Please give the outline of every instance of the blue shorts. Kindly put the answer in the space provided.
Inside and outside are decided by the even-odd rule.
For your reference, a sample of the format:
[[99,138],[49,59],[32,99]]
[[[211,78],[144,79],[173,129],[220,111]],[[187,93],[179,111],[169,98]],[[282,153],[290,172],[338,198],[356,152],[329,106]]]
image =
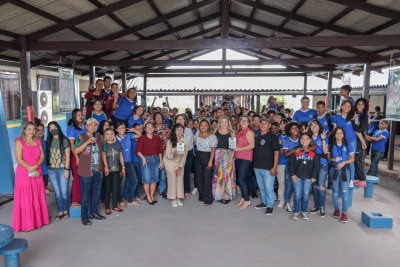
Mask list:
[[147,161],[147,166],[143,166],[141,162],[142,182],[144,184],[158,183],[159,179],[159,157],[160,156],[157,155],[153,156],[145,156],[145,157]]

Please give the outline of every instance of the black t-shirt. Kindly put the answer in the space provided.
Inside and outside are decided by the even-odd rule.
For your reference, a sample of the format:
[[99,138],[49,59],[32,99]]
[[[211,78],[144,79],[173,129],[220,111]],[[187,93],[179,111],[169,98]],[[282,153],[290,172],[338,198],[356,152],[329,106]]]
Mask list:
[[273,167],[274,163],[274,152],[279,150],[279,141],[278,137],[270,132],[266,133],[268,134],[261,135],[261,132],[255,139],[255,145],[253,157],[253,167],[259,169],[269,170]]
[[217,148],[221,148],[228,149],[229,147],[229,139],[231,135],[229,133],[227,134],[221,134],[217,131],[216,130],[215,136],[217,137],[218,143]]

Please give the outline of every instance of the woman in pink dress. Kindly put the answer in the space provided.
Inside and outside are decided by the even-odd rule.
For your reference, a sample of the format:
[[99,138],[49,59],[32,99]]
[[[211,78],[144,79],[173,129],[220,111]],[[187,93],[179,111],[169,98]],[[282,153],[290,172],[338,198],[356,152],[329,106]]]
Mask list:
[[15,140],[15,146],[14,148],[16,160],[18,164],[16,171],[14,194],[14,204],[12,218],[12,226],[15,232],[25,231],[26,232],[40,228],[44,225],[49,224],[49,217],[46,199],[44,183],[43,181],[41,165],[44,159],[44,155],[40,140],[36,138],[36,126],[32,122],[28,122],[24,126],[20,137]]

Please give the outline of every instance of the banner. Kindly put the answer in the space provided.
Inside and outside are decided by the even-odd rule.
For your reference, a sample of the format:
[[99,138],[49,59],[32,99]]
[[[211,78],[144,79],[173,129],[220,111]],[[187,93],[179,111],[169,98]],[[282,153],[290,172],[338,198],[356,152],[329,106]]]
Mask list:
[[60,112],[69,112],[75,109],[76,104],[75,101],[74,77],[73,69],[62,68],[58,68],[59,74],[59,94]]
[[387,90],[387,98],[386,113],[386,117],[389,118],[400,119],[400,70],[393,70],[389,72],[389,78]]

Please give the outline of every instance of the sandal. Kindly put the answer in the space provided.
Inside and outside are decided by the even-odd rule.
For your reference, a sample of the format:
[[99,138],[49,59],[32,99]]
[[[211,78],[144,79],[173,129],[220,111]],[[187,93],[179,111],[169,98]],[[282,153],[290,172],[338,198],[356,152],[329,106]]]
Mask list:
[[112,210],[116,211],[117,212],[123,212],[123,210],[119,208],[113,208]]
[[242,206],[244,202],[244,198],[239,199],[241,200],[236,204],[236,207],[241,207]]
[[55,221],[60,221],[63,217],[65,215],[62,214],[60,215],[55,216]]
[[105,214],[107,215],[111,215],[111,210],[109,209],[105,209]]
[[68,219],[66,218],[70,218],[69,213],[67,212],[63,214],[63,218]]
[[136,199],[135,201],[129,202],[126,204],[129,206],[140,206],[140,201],[139,203]]

